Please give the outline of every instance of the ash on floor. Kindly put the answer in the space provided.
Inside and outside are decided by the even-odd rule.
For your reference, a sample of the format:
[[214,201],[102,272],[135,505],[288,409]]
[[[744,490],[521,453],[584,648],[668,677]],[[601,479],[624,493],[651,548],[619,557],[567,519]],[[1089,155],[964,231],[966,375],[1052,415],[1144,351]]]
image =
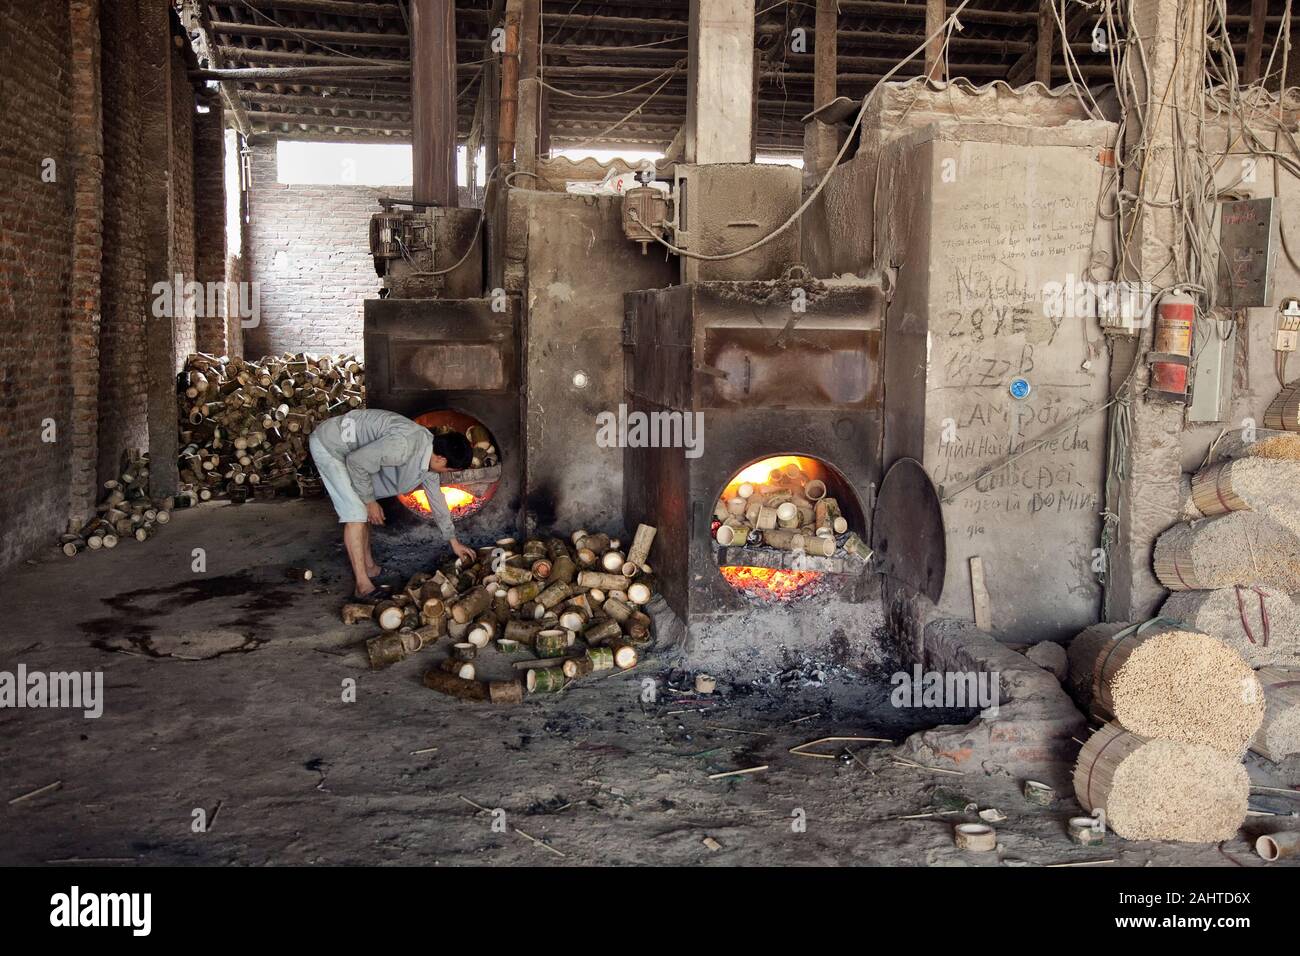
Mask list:
[[[86,720],[79,710],[0,710],[0,864],[78,859],[164,864],[761,864],[1032,865],[1112,859],[1118,864],[1262,865],[1243,838],[1217,848],[1109,841],[1101,847],[1075,848],[1065,836],[1066,819],[1079,811],[1071,798],[1047,809],[1026,804],[1014,779],[981,773],[943,774],[900,763],[901,749],[887,743],[835,741],[811,749],[823,758],[792,754],[790,749],[824,736],[902,738],[923,720],[918,711],[890,707],[888,673],[860,673],[815,660],[773,663],[769,679],[721,680],[716,695],[697,694],[691,671],[659,658],[511,708],[461,704],[420,686],[429,651],[379,673],[366,670],[359,632],[336,621],[346,585],[335,525],[323,501],[205,507],[179,514],[166,533],[128,550],[43,560],[6,580],[8,626],[0,650],[0,670],[103,671],[104,716]],[[953,847],[951,825],[969,819],[968,805],[1005,812],[998,854],[966,854]],[[286,585],[275,569],[306,564],[318,569],[316,581]],[[378,535],[376,548],[385,564],[410,541]],[[1268,779],[1274,786],[1300,784],[1300,768],[1292,763]],[[1279,830],[1280,818],[1252,817],[1247,829]],[[206,572],[193,571],[194,548],[204,548]],[[56,782],[60,785],[16,804],[6,802]],[[421,567],[436,558],[431,541]]]

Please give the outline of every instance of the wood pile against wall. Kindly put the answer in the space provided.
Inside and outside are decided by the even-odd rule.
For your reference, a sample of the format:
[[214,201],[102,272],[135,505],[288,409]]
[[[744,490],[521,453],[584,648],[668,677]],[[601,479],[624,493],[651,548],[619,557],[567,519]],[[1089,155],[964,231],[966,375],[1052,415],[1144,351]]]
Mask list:
[[307,438],[318,422],[364,405],[364,375],[361,363],[353,355],[317,358],[300,353],[249,361],[236,357],[190,355],[180,376],[179,407],[180,433],[179,471],[182,483],[193,489],[199,498],[266,496],[297,487],[299,468],[308,456]]
[[1159,739],[1153,740],[1131,733],[1112,721],[1096,731],[1083,746],[1072,777],[1076,796],[1087,813],[1104,807],[1108,825],[1124,839],[1153,839],[1211,843],[1233,838],[1246,818],[1249,781],[1241,761],[1205,744]]
[[[342,613],[344,623],[373,622],[383,632],[366,643],[372,668],[383,668],[446,638],[449,657],[424,674],[425,686],[464,700],[519,703],[526,693],[552,693],[593,672],[632,668],[653,639],[651,617],[643,610],[657,591],[648,558],[655,535],[653,526],[639,525],[626,552],[620,540],[579,530],[566,539],[503,539],[494,546],[479,549],[472,565],[455,558],[433,571],[414,574],[402,592],[375,604],[345,603]],[[502,680],[485,680],[479,666],[489,645],[503,657],[487,670],[508,670],[512,675]]]

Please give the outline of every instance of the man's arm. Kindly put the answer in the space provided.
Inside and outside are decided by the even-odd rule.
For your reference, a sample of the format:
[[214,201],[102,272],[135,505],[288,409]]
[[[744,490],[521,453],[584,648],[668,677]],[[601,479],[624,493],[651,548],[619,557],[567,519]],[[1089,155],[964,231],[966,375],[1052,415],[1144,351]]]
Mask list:
[[367,504],[375,500],[373,476],[386,466],[400,466],[411,454],[409,440],[398,434],[385,436],[354,450],[346,456],[345,461],[351,483],[361,500]]
[[436,481],[427,479],[422,485],[429,503],[433,520],[446,539],[450,542],[456,538],[455,530],[448,505],[440,486]]

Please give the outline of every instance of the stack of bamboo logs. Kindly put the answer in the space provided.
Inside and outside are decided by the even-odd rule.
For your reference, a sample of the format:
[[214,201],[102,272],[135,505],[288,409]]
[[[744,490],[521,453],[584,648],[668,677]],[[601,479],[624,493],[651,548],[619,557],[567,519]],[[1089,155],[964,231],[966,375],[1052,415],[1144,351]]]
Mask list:
[[148,493],[149,475],[149,455],[129,450],[124,456],[123,469],[118,478],[105,482],[103,498],[96,507],[96,514],[86,522],[75,518],[60,539],[61,550],[70,557],[86,550],[114,549],[121,540],[131,538],[143,542],[169,521],[172,510],[192,506],[197,500],[190,492],[164,498],[151,498]]
[[1286,384],[1265,411],[1264,424],[1267,429],[1295,432],[1300,430],[1300,381]]
[[[849,533],[848,522],[835,498],[829,497],[826,482],[805,473],[797,463],[792,462],[772,470],[763,483],[743,482],[728,487],[715,504],[713,535],[718,544],[725,547],[762,546],[828,558],[836,552],[838,537]],[[867,556],[866,546],[852,533],[845,541],[846,550]]]
[[315,358],[301,353],[249,361],[236,357],[190,356],[180,377],[179,408],[181,449],[178,463],[182,483],[194,490],[201,501],[220,495],[244,501],[250,494],[269,495],[296,487],[298,470],[308,455],[307,438],[318,422],[364,405],[364,378],[361,363],[353,356]]
[[[578,530],[568,539],[502,539],[493,547],[479,549],[472,565],[456,558],[432,572],[413,575],[402,592],[375,604],[345,603],[342,614],[345,624],[373,621],[383,632],[366,644],[372,667],[384,667],[445,637],[450,639],[449,656],[424,674],[427,687],[466,700],[517,703],[528,693],[553,692],[592,672],[633,667],[652,638],[652,621],[644,609],[656,591],[648,558],[657,529],[640,524],[625,552],[619,540]],[[531,655],[510,663],[523,678],[481,681],[476,661],[489,644],[504,655]]]

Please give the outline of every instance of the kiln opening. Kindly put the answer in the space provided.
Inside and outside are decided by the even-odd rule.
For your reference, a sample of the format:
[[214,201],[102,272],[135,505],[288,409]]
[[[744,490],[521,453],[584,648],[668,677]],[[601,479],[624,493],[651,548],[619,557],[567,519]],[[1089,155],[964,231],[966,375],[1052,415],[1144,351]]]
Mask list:
[[[470,468],[443,474],[441,489],[453,519],[458,520],[471,516],[483,508],[496,492],[501,478],[500,452],[492,433],[483,423],[471,416],[453,410],[427,411],[413,420],[437,433],[458,432],[465,435],[474,451]],[[427,520],[431,512],[428,500],[423,489],[418,489],[411,494],[398,496],[403,505],[420,518]]]
[[722,577],[736,590],[761,602],[787,602],[816,595],[840,575],[860,573],[870,552],[864,542],[865,521],[855,493],[835,468],[818,458],[796,455],[769,456],[746,465],[727,482],[717,500],[712,526],[717,562]]

